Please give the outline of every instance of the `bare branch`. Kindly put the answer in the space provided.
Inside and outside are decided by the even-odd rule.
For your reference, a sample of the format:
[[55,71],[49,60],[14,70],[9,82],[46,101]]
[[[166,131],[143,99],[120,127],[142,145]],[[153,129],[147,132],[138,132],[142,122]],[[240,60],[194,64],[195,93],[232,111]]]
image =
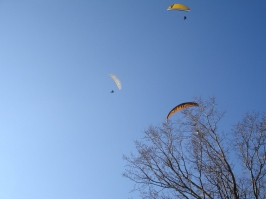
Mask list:
[[[266,197],[265,185],[266,167],[266,115],[261,117],[256,113],[247,114],[242,121],[235,126],[233,131],[234,137],[233,141],[230,133],[226,133],[219,131],[219,123],[224,116],[225,112],[220,112],[216,110],[215,98],[210,98],[209,101],[204,102],[200,99],[195,99],[200,107],[185,109],[179,114],[183,116],[174,123],[168,121],[157,127],[151,126],[144,132],[145,136],[143,142],[137,141],[135,143],[138,155],[122,156],[127,163],[126,169],[123,175],[136,183],[134,189],[141,193],[142,198],[149,199],[169,199],[173,198],[192,199],[261,199]],[[241,163],[242,173],[239,172],[239,166],[233,167],[237,163]],[[230,151],[231,145],[235,147]],[[238,159],[231,157],[238,157]]]

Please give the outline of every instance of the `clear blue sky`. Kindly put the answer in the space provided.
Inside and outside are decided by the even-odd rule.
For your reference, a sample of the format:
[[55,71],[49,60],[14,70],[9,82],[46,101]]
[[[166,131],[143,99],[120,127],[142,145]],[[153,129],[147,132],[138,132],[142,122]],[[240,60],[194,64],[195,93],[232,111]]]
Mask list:
[[[137,0],[133,1],[121,0],[0,0],[0,199],[123,199],[131,197],[138,198],[138,193],[129,193],[134,184],[121,176],[125,163],[122,159],[122,154],[128,154],[134,150],[133,140],[143,138],[143,130],[151,124],[158,125],[163,121],[170,110],[179,103],[190,101],[196,96],[206,99],[215,95],[220,108],[227,111],[225,122],[234,123],[248,110],[265,111],[266,91],[266,0],[185,0],[177,2],[166,0]],[[184,3],[192,9],[189,13],[167,11],[167,7],[173,3]],[[119,92],[108,73],[114,73],[120,78],[123,88]],[[188,20],[182,20],[185,13]],[[109,94],[113,88],[115,93]]]

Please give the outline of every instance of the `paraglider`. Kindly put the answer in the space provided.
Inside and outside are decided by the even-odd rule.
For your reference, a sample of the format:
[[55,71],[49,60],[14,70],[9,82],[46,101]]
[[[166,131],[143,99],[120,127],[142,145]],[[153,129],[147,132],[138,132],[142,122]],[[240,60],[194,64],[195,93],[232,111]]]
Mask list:
[[175,107],[171,110],[167,116],[167,120],[175,113],[185,108],[191,107],[194,106],[199,106],[197,103],[193,102],[186,102],[181,104],[180,104]]
[[190,8],[185,5],[181,4],[171,4],[173,5],[169,6],[167,10],[173,10],[186,11],[190,11]]
[[[181,4],[171,4],[173,5],[169,6],[167,10],[171,11],[169,10],[171,10],[186,11],[188,11],[186,12],[190,11],[190,8],[185,5]],[[186,18],[188,17],[184,16],[184,20],[188,19]]]
[[[122,89],[122,85],[120,81],[117,76],[116,76],[113,74],[109,74],[109,76],[113,79],[117,86],[120,91]],[[111,93],[114,93],[114,90],[112,90]]]

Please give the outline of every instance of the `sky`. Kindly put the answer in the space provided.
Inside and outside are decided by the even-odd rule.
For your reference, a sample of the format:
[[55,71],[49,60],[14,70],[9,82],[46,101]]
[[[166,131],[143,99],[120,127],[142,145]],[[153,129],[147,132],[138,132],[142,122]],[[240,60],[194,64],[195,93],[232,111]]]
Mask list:
[[[216,97],[219,110],[226,110],[223,126],[227,130],[248,111],[265,111],[266,89],[266,23],[266,0],[184,0],[177,2],[166,0],[138,0],[132,1],[122,0],[0,0],[0,191],[0,199],[111,199],[140,198],[137,192],[130,193],[135,184],[122,176],[126,163],[122,158],[122,154],[128,155],[135,151],[134,140],[140,140],[144,137],[143,131],[150,125],[160,125],[172,108],[182,102],[193,101],[193,97],[200,97],[205,100],[212,96]],[[174,3],[182,3],[191,8],[190,12],[167,11],[167,7]],[[122,89],[118,90],[114,82],[108,74],[116,74],[122,82]],[[179,115],[173,115],[172,120],[177,119]],[[185,14],[187,19],[183,20]]]

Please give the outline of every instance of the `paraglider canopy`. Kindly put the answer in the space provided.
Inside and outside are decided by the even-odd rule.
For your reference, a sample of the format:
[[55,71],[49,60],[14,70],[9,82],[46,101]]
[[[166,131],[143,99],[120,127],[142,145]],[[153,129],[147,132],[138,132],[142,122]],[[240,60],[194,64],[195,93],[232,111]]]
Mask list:
[[199,106],[197,103],[193,102],[186,102],[181,104],[180,104],[175,107],[171,110],[167,116],[167,120],[175,113],[185,108],[191,107],[194,106]]
[[186,11],[190,11],[190,8],[185,5],[181,4],[171,4],[173,5],[169,6],[167,10],[173,10]]
[[111,77],[115,82],[119,90],[123,89],[122,88],[122,85],[120,81],[117,76],[116,76],[113,74],[109,74],[110,77],[111,75]]

